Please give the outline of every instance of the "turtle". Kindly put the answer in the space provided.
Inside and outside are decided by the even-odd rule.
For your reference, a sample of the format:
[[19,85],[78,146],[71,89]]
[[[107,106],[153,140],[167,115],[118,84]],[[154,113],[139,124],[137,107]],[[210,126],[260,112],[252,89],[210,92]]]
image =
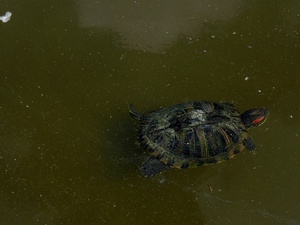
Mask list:
[[151,177],[170,168],[176,168],[183,169],[197,167],[210,164],[216,164],[231,158],[246,148],[251,152],[255,151],[256,147],[252,139],[248,134],[247,130],[252,127],[257,127],[265,122],[270,113],[268,109],[264,108],[255,108],[248,110],[241,114],[232,103],[225,102],[203,101],[186,102],[163,108],[144,114],[137,112],[131,103],[129,106],[129,115],[140,122],[139,137],[139,143],[145,150],[148,156],[141,166],[141,171],[144,176]]

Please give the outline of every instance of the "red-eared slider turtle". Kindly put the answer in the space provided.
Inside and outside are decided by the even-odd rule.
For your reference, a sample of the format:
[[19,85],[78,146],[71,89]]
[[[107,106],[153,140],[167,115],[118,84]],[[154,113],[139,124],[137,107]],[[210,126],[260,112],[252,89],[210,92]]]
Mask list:
[[172,106],[153,111],[143,115],[135,111],[132,105],[129,106],[129,112],[131,116],[141,122],[139,141],[150,157],[142,165],[141,170],[144,175],[149,177],[161,172],[169,168],[179,168],[184,169],[190,167],[196,167],[208,164],[218,163],[231,158],[241,151],[245,148],[252,152],[256,148],[252,138],[248,135],[247,130],[251,127],[255,127],[261,125],[267,118],[269,114],[269,110],[262,108],[257,108],[251,109],[241,114],[237,111],[233,104],[207,101],[195,101]]

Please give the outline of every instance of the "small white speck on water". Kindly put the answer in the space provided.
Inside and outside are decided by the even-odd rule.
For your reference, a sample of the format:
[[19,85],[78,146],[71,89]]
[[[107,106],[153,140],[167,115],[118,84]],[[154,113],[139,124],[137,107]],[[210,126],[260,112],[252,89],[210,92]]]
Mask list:
[[262,93],[262,91],[260,90],[257,91],[260,93]]
[[293,115],[290,115],[290,118],[293,118]]
[[247,81],[249,78],[250,77],[245,77],[245,81]]
[[212,35],[211,38],[215,38],[215,35]]
[[250,49],[253,47],[249,45],[247,47]]
[[208,50],[203,50],[204,53],[208,52],[206,51]]
[[234,32],[231,34],[235,34],[234,35],[238,32]]
[[124,59],[126,54],[122,54],[119,59],[119,60],[123,60]]
[[166,182],[166,180],[167,179],[163,178],[158,182],[162,184]]

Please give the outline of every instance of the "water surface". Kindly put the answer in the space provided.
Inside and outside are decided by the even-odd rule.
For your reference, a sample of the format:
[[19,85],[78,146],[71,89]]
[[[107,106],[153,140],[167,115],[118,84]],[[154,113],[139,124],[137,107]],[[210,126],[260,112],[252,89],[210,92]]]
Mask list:
[[[89,0],[67,1],[0,1],[0,15],[10,10],[13,14],[9,23],[0,24],[0,51],[2,56],[0,62],[0,175],[1,179],[0,204],[1,223],[10,225],[29,224],[187,224],[214,225],[223,224],[300,225],[299,137],[300,133],[299,92],[300,54],[299,47],[300,17],[300,4],[296,2],[234,0],[227,3],[221,0],[207,1],[152,1],[147,3],[136,1],[95,1]],[[139,111],[144,112],[190,100],[228,101],[234,103],[241,112],[254,107],[267,107],[271,112],[271,116],[263,126],[249,131],[257,146],[257,155],[244,151],[233,159],[216,165],[186,170],[170,170],[151,179],[144,179],[138,169],[146,156],[136,143],[138,124],[128,116],[128,103],[133,103]]]

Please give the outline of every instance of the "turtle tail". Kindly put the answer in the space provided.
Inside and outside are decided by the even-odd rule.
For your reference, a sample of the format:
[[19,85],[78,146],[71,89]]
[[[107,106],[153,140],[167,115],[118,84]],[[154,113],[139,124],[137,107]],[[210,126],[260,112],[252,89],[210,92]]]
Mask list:
[[136,111],[135,110],[132,104],[129,104],[128,109],[129,107],[129,113],[132,118],[140,121],[143,119],[143,115],[141,114]]

